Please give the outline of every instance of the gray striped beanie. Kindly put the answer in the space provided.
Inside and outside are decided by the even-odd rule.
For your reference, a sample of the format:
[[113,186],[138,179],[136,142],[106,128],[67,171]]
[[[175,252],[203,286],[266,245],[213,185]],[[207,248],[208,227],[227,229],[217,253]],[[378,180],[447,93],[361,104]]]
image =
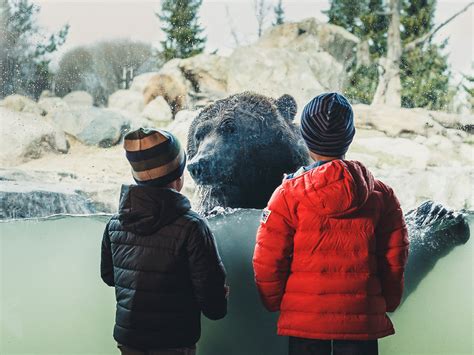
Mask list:
[[126,134],[124,138],[124,147],[126,151],[126,156],[132,168],[132,175],[136,182],[141,185],[151,185],[159,187],[163,187],[182,176],[186,162],[186,155],[177,138],[170,132],[163,130],[159,130],[140,128]]
[[312,99],[303,109],[301,120],[301,132],[304,140],[310,151],[323,156],[338,157],[343,156],[347,151],[352,141],[355,134],[355,128],[352,108],[349,102],[343,95],[334,92],[319,95]]

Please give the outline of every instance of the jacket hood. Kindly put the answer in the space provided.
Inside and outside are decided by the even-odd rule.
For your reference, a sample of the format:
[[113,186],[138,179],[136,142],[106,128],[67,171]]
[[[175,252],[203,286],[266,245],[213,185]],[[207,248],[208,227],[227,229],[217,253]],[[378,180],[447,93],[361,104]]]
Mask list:
[[188,211],[191,207],[189,200],[183,195],[173,189],[148,186],[132,185],[122,185],[119,207],[119,219],[124,230],[143,235],[148,235],[171,223]]
[[374,177],[366,167],[361,163],[357,161],[339,160],[334,160],[319,167],[312,169],[297,177],[285,181],[283,185],[290,184],[292,193],[295,199],[304,204],[308,204],[312,206],[317,214],[334,217],[348,214],[357,210],[365,204],[369,196],[374,190]]

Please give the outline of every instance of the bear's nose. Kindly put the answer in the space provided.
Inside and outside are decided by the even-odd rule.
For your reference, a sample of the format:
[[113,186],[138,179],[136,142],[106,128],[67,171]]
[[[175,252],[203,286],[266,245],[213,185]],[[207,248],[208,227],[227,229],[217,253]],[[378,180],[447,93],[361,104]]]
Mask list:
[[187,167],[193,179],[199,181],[207,175],[208,175],[209,171],[209,163],[207,160],[200,158],[200,159],[190,162]]

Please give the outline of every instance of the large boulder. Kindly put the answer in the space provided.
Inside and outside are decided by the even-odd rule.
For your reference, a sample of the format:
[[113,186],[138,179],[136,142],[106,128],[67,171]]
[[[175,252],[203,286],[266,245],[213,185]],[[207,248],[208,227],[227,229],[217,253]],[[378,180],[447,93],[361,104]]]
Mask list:
[[43,115],[44,111],[36,102],[29,98],[18,94],[14,94],[6,97],[0,101],[0,106],[17,112],[29,113],[37,115]]
[[45,114],[47,114],[53,111],[58,110],[67,110],[69,109],[69,105],[62,99],[58,97],[43,97],[39,99],[38,104],[38,105],[42,111],[43,110]]
[[150,120],[159,126],[166,125],[172,121],[173,116],[172,111],[170,107],[166,101],[162,96],[158,96],[146,105],[142,113],[142,116]]
[[228,69],[228,93],[234,93],[249,90],[272,96],[277,96],[287,93],[294,96],[300,107],[321,91],[341,91],[348,80],[347,69],[360,41],[354,36],[340,27],[320,22],[313,18],[296,23],[288,23],[273,27],[267,32],[255,43],[250,46],[237,48],[229,58]]
[[0,165],[5,166],[14,166],[31,159],[35,159],[41,157],[45,152],[68,153],[69,145],[63,132],[59,130],[50,124],[41,116],[28,113],[23,113],[17,112],[0,107],[0,121],[2,129],[2,139],[0,139]]
[[112,108],[116,109],[129,111],[135,113],[141,113],[145,105],[144,104],[143,94],[137,91],[133,90],[118,90],[108,97],[108,108]]
[[[182,82],[188,89],[188,97],[191,107],[198,108],[208,103],[235,93],[246,91],[253,91],[270,96],[277,97],[287,93],[295,98],[300,108],[310,99],[322,91],[341,91],[348,79],[347,69],[357,50],[359,40],[347,31],[337,26],[326,24],[312,18],[296,23],[288,23],[273,27],[256,42],[248,46],[238,48],[228,57],[210,54],[202,54],[186,59],[174,59],[165,64],[159,73],[171,76],[178,82]],[[132,89],[143,89],[141,83],[145,77],[141,76],[134,79]],[[151,78],[151,72],[147,78]]]
[[383,105],[368,105],[358,104],[353,106],[356,127],[361,128],[369,128],[383,132],[389,136],[393,137],[397,137],[401,135],[416,135],[429,136],[438,134],[446,134],[446,129],[432,118],[428,111],[424,110],[415,110],[403,108],[396,108]]
[[74,107],[92,107],[93,105],[94,100],[93,98],[88,92],[84,91],[74,91],[64,96],[63,99],[69,106]]
[[195,92],[199,92],[207,95],[208,96],[217,96],[221,98],[223,93],[227,92],[227,79],[229,67],[229,62],[228,58],[213,54],[201,54],[182,60],[178,63],[178,67],[190,83]]
[[151,78],[157,74],[157,72],[150,72],[142,74],[141,74],[134,77],[132,82],[130,86],[130,90],[143,94],[143,92],[148,83]]
[[31,218],[43,217],[60,214],[89,214],[98,212],[93,202],[85,195],[76,191],[74,185],[66,186],[59,184],[50,184],[34,182],[3,181],[0,187],[0,203],[4,208],[0,209],[0,220],[10,219]]
[[118,143],[126,130],[131,127],[130,117],[125,115],[118,111],[110,109],[106,109],[94,107],[88,107],[76,108],[64,111],[54,111],[48,117],[54,124],[65,132],[73,136],[84,144],[89,145],[103,147],[109,147]]
[[198,116],[201,110],[182,110],[177,113],[174,120],[172,122],[166,129],[173,133],[179,140],[182,143],[183,147],[187,147],[188,136],[188,132],[192,122],[194,118]]
[[[319,79],[314,73],[308,62],[312,60],[312,55],[297,52],[281,48],[267,48],[263,49],[255,45],[253,46],[237,48],[229,59],[228,85],[227,88],[229,93],[237,93],[249,90],[273,97],[277,97],[287,93],[294,96],[300,108],[313,97],[320,92],[330,90],[321,83]],[[340,90],[340,86],[330,88],[335,91]],[[337,78],[337,73],[332,75]]]
[[[456,114],[439,111],[428,111],[429,116],[435,121],[442,125],[443,127],[455,129],[462,129],[471,132],[474,128],[474,115],[468,113]],[[426,111],[422,109],[415,109],[415,111]]]

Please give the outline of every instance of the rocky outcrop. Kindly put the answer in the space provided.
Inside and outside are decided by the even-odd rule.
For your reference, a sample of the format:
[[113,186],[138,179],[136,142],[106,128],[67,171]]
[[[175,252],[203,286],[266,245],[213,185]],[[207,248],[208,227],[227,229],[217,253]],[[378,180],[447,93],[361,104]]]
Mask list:
[[117,111],[110,109],[103,109],[95,107],[84,107],[80,108],[76,107],[66,111],[54,111],[47,117],[55,126],[78,139],[83,144],[101,147],[109,147],[118,143],[124,132],[131,127],[130,118]]
[[146,73],[135,76],[130,86],[130,90],[143,94],[143,92],[150,79],[158,73],[159,72],[148,72],[150,73]]
[[88,92],[84,91],[74,91],[64,96],[63,99],[68,105],[72,107],[76,106],[83,107],[92,107],[94,102],[93,98]]
[[368,128],[383,132],[389,136],[394,137],[412,134],[427,136],[446,133],[444,127],[433,119],[425,110],[416,110],[401,108],[397,108],[386,106],[365,105],[359,104],[353,106],[355,118],[356,127],[361,128]]
[[69,105],[62,99],[57,97],[44,97],[39,99],[38,104],[38,105],[43,111],[45,115],[54,111],[59,110],[67,110],[69,109]]
[[0,140],[0,165],[5,166],[17,165],[23,162],[41,157],[45,152],[68,153],[69,145],[63,132],[45,121],[44,117],[28,113],[23,113],[14,111],[0,107],[0,120],[2,131],[2,137]]
[[274,27],[263,35],[261,39],[254,44],[247,47],[239,47],[229,58],[227,92],[234,93],[249,90],[255,91],[269,96],[278,97],[286,93],[295,97],[300,108],[310,99],[322,91],[341,91],[347,79],[346,70],[359,41],[356,37],[339,27],[320,22],[315,19],[308,19],[298,23],[289,23]]
[[65,188],[56,184],[32,183],[3,181],[0,185],[0,205],[4,207],[0,211],[0,220],[5,219],[12,219],[44,217],[59,214],[85,214],[96,213],[97,210],[92,202],[86,197],[81,194],[74,191],[71,187]]
[[[346,70],[358,45],[358,39],[344,29],[311,18],[297,23],[288,23],[273,27],[256,42],[248,46],[236,48],[229,57],[212,54],[202,54],[186,59],[174,59],[165,64],[159,73],[170,75],[188,88],[188,99],[191,108],[199,108],[213,100],[244,91],[253,91],[269,96],[278,97],[286,93],[294,96],[300,108],[311,98],[322,91],[341,91],[348,78]],[[143,92],[146,80],[152,77],[151,72],[135,77],[131,89]]]
[[110,108],[129,111],[136,114],[140,114],[143,110],[145,105],[144,106],[143,94],[137,91],[133,90],[118,90],[108,97],[108,108]]
[[162,96],[158,96],[146,105],[141,114],[144,117],[159,126],[167,125],[172,121],[173,117],[172,111],[170,107],[166,101]]
[[36,115],[43,115],[44,111],[36,102],[29,98],[21,95],[16,94],[12,95],[6,97],[0,101],[0,106],[13,111],[25,113],[30,113]]

